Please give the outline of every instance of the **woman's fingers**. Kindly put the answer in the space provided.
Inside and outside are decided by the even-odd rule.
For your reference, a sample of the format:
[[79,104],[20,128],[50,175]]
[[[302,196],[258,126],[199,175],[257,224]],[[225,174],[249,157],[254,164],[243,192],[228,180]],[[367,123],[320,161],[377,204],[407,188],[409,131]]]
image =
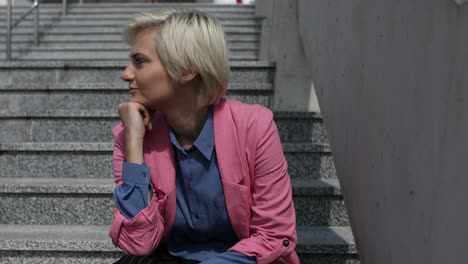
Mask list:
[[151,118],[149,118],[148,129],[148,130],[152,130],[152,125]]
[[151,116],[149,112],[144,106],[140,105],[138,107],[141,114],[142,115],[144,124],[146,128],[150,130],[152,129],[151,122]]
[[134,137],[137,139],[143,139],[145,132],[151,125],[151,118],[150,113],[144,106],[134,102],[125,102],[120,104],[119,105],[119,114],[124,126],[126,130],[127,136]]

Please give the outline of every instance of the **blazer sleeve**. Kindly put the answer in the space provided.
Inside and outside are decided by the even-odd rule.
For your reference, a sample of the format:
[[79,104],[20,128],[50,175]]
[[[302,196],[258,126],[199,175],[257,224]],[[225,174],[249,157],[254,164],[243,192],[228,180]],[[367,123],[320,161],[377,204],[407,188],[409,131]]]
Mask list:
[[[135,255],[139,256],[150,255],[158,246],[162,237],[164,229],[164,220],[159,211],[159,205],[165,201],[166,196],[158,197],[158,190],[153,188],[152,199],[147,206],[131,219],[127,219],[116,207],[114,210],[114,217],[109,234],[115,246],[119,247],[123,252],[129,255]],[[113,134],[115,139],[115,143],[113,153],[113,160],[114,180],[117,185],[122,184],[122,170],[125,157],[125,132],[122,124],[118,124],[113,130]]]
[[243,239],[228,250],[240,252],[248,256],[256,256],[257,262],[261,264],[274,263],[298,263],[297,255],[294,250],[297,243],[296,226],[296,217],[292,197],[290,178],[287,172],[288,166],[282,148],[277,128],[273,120],[273,115],[271,111],[265,108],[261,108],[265,111],[257,111],[257,119],[255,128],[256,136],[252,137],[256,139],[254,154],[252,158],[254,163],[254,170],[252,182],[252,203],[251,210],[252,214],[250,222],[250,237]]

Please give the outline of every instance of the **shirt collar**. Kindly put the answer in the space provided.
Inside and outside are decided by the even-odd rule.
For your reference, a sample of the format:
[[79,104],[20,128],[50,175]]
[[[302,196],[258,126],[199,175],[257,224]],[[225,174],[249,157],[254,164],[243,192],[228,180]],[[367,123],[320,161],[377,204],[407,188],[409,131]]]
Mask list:
[[[193,146],[197,148],[207,160],[211,160],[212,155],[214,148],[214,140],[213,123],[213,119],[212,106],[209,106],[206,119],[202,129],[198,137],[194,142]],[[178,149],[182,151],[184,149],[180,145],[176,137],[174,132],[171,127],[170,132],[170,139],[173,145]]]

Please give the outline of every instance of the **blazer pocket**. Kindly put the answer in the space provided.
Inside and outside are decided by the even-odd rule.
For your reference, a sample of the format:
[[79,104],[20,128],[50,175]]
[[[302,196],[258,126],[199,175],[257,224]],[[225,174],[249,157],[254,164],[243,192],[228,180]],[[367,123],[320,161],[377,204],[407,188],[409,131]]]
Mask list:
[[248,187],[240,184],[227,181],[223,180],[223,187],[225,198],[226,207],[232,226],[236,233],[239,239],[246,238],[250,236],[250,229],[251,207],[251,194]]

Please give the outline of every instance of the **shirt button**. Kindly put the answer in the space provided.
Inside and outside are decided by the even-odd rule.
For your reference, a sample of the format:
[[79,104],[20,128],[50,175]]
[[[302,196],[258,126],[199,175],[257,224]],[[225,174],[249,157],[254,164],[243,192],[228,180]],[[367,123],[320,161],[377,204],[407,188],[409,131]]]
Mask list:
[[284,247],[288,247],[289,245],[289,241],[287,240],[283,240],[283,245]]
[[197,213],[193,213],[193,215],[194,219],[198,220],[199,219],[199,215]]
[[190,192],[192,191],[192,187],[189,185],[187,185],[187,191]]

